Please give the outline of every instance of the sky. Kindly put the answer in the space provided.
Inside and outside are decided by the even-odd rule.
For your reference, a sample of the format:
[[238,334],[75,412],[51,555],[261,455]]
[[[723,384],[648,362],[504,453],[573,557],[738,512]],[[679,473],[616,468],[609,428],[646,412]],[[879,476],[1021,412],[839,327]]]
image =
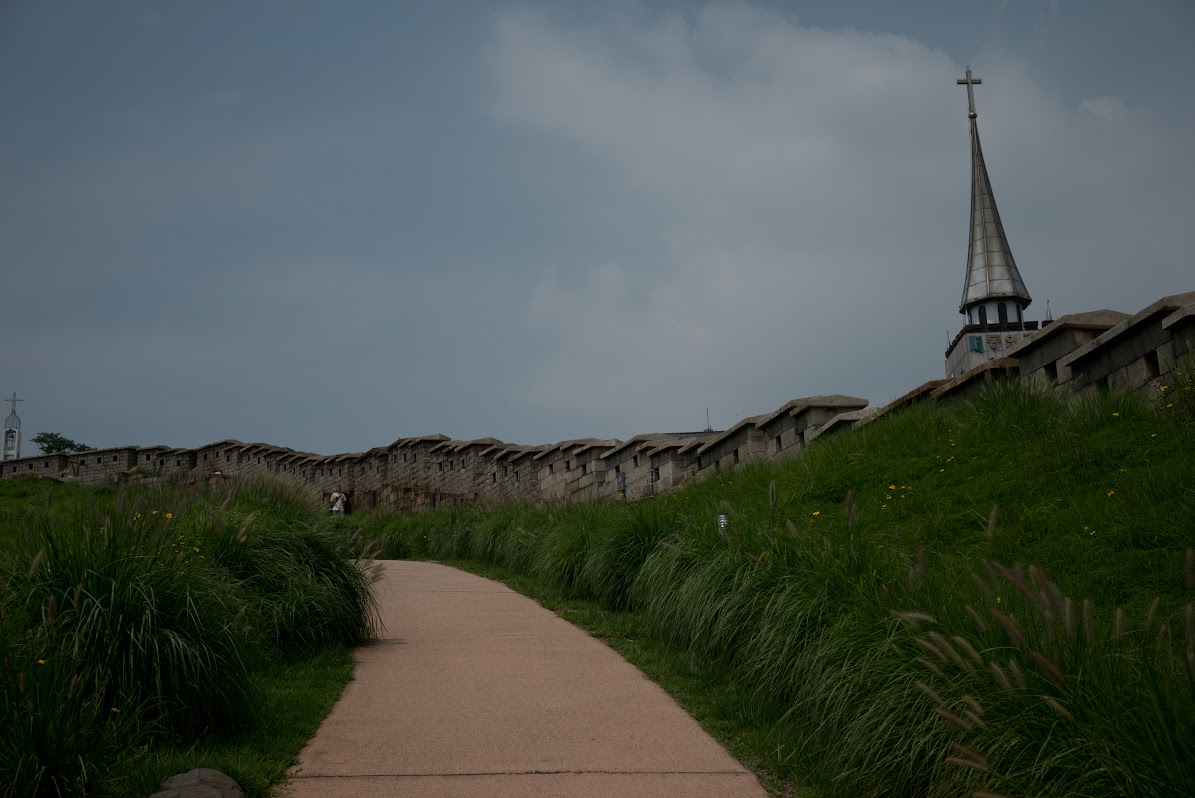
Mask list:
[[1182,0],[991,0],[686,2],[662,0],[315,2],[300,0],[173,2],[0,0],[0,397],[17,393],[27,456],[35,433],[49,430],[95,447],[162,444],[187,448],[229,438],[325,454],[360,451],[419,434],[531,444],[705,428],[723,428],[799,397],[840,392],[882,404],[944,373],[944,349],[959,329],[968,237],[970,162],[964,68],[973,68],[980,135],[1005,230],[1032,299],[1028,319],[1103,308],[1133,313],[1164,295],[1195,290],[1189,230],[1195,218],[1195,4]]

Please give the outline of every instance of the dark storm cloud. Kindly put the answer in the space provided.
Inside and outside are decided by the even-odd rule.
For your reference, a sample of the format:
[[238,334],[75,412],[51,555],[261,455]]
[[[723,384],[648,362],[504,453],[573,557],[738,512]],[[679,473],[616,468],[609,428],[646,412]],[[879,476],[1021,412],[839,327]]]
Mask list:
[[969,172],[965,95],[954,83],[968,61],[985,81],[977,95],[985,153],[1013,249],[1035,301],[1031,317],[1109,306],[1132,312],[1161,295],[1191,289],[1186,241],[1195,105],[1190,91],[1192,14],[1184,4],[1051,3],[980,6],[950,3],[433,3],[79,4],[19,2],[0,8],[0,230],[5,314],[0,393],[19,390],[28,434],[50,429],[91,443],[197,445],[229,436],[324,452],[355,450],[426,432],[531,442],[703,426],[706,406],[719,426],[809,393],[847,392],[882,401],[941,373],[946,336],[956,331],[965,255]]

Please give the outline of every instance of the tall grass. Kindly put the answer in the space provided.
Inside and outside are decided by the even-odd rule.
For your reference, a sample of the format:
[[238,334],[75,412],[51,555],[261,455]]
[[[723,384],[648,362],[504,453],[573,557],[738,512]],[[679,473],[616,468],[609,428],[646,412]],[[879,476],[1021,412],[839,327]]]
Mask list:
[[956,603],[943,605],[940,617],[897,611],[921,650],[919,686],[924,701],[948,734],[951,751],[942,781],[994,792],[1040,794],[1066,784],[1074,795],[1179,795],[1195,784],[1195,615],[1191,604],[1160,617],[1158,600],[1143,617],[1131,617],[1119,608],[1099,608],[1089,599],[1077,601],[1066,595],[1036,566],[1021,570],[986,561],[975,575],[961,614]]
[[1184,794],[1195,781],[1195,551],[1195,432],[1168,392],[1160,402],[1106,393],[1077,406],[1021,383],[1009,383],[954,408],[926,404],[820,443],[789,463],[748,467],[649,503],[439,512],[416,518],[376,516],[361,520],[386,555],[475,559],[508,567],[572,594],[636,613],[655,637],[693,659],[727,668],[745,696],[742,715],[765,732],[782,775],[832,796],[1038,795],[1161,796]]
[[[368,576],[352,558],[339,535],[314,527],[315,509],[297,501],[292,487],[262,483],[237,486],[217,496],[179,491],[119,496],[111,501],[60,504],[51,501],[20,534],[5,533],[9,571],[0,582],[0,713],[0,780],[9,795],[85,794],[102,784],[105,765],[141,744],[156,739],[194,739],[239,728],[253,717],[258,697],[251,686],[250,669],[273,651],[337,641],[353,644],[371,635],[375,617]],[[266,512],[243,514],[250,505]]]
[[312,648],[335,642],[353,646],[372,638],[377,630],[377,606],[370,587],[375,575],[368,563],[370,555],[359,536],[346,538],[323,519],[322,506],[308,488],[294,481],[275,478],[231,481],[212,494],[210,504],[191,502],[191,511],[181,517],[191,529],[192,547],[204,550],[209,561],[236,580],[243,596],[243,611],[269,644],[284,649],[297,647]]

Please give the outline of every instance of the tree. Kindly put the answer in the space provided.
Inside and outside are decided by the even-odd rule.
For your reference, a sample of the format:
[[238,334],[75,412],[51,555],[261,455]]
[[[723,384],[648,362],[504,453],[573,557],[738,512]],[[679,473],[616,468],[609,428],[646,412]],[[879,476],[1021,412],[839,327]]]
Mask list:
[[91,446],[77,442],[53,432],[41,432],[31,438],[31,441],[39,447],[43,453],[47,454],[80,452],[92,450]]

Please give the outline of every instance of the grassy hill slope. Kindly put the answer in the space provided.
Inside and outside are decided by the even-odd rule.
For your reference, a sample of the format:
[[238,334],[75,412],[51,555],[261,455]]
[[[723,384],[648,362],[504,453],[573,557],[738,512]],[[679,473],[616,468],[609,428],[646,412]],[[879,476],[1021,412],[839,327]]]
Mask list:
[[480,508],[415,516],[359,515],[348,523],[364,526],[385,556],[472,560],[522,576],[523,588],[596,603],[609,613],[604,624],[624,625],[665,656],[678,657],[735,701],[718,710],[737,736],[752,738],[756,763],[775,790],[832,796],[1064,795],[1165,796],[1184,794],[1195,781],[1195,407],[1190,385],[1169,386],[1154,400],[1106,395],[1078,407],[1013,383],[957,407],[917,406],[848,434],[818,442],[798,458],[724,474],[669,496],[638,504]]

